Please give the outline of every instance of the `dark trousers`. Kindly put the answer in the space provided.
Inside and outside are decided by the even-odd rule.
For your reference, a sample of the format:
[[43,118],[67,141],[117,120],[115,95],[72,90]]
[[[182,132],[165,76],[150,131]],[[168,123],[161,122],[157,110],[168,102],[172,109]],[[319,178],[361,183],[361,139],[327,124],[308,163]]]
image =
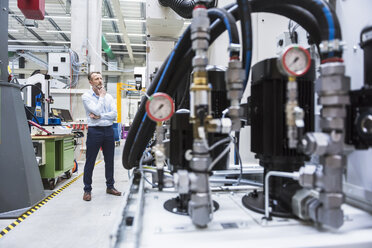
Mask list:
[[105,166],[105,170],[106,184],[107,188],[114,188],[114,176],[113,178],[114,170],[114,151],[115,147],[113,126],[108,126],[106,127],[89,127],[88,130],[86,145],[86,161],[84,169],[84,176],[83,180],[84,184],[84,191],[89,193],[92,189],[91,185],[92,183],[92,176],[95,163],[99,150],[102,147],[104,158]]

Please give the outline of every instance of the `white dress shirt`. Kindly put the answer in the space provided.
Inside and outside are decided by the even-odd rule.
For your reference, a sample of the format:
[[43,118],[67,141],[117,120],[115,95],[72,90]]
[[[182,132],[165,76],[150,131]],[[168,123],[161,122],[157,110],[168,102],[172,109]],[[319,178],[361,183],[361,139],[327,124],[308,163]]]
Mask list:
[[[92,89],[82,95],[83,104],[86,112],[88,122],[88,126],[108,126],[113,125],[113,121],[117,118],[117,108],[114,99],[111,95],[107,93],[104,97],[100,97],[96,95]],[[99,119],[94,119],[89,116],[90,113],[102,117]]]

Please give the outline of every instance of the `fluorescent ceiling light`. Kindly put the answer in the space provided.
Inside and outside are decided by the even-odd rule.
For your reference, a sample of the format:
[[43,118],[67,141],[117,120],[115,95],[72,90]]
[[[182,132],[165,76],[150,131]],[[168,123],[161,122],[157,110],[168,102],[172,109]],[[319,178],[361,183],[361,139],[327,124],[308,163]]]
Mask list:
[[36,43],[41,42],[43,41],[29,40],[8,40],[8,42],[15,42],[30,43]]
[[[127,44],[123,43],[107,43],[110,45],[121,45],[125,46]],[[141,46],[145,47],[148,45],[144,44],[132,44],[132,43],[129,45],[134,46]]]
[[128,33],[128,36],[139,37],[146,37],[146,34],[140,34]]
[[[125,22],[139,23],[143,23],[147,21],[144,19],[124,19]],[[102,17],[102,21],[113,21],[118,22],[118,19],[116,18],[108,18],[104,17],[103,19]]]
[[[128,55],[129,54],[128,52],[118,51],[113,51],[113,53],[118,54]],[[133,54],[136,55],[145,55],[148,53],[144,52],[139,52],[133,51]],[[102,51],[103,54],[106,52]]]
[[64,44],[69,44],[72,42],[68,41],[47,41],[47,43],[51,43]]
[[[71,16],[63,15],[56,15],[52,16],[48,15],[49,16],[45,16],[45,18],[54,19],[71,19]],[[143,23],[147,21],[144,19],[124,19],[125,22],[136,22]],[[101,17],[102,21],[113,21],[117,22],[118,20],[117,18],[113,18]],[[23,15],[22,15],[13,14],[10,16],[16,16],[25,18],[24,17]]]
[[124,21],[130,23],[130,22],[133,23],[144,23],[147,21],[143,19],[124,19]]
[[[129,33],[128,36],[137,37],[146,37],[146,36],[145,34],[141,34]],[[120,36],[124,34],[122,33],[105,33],[105,35],[112,36]]]
[[123,34],[121,33],[105,33],[105,35],[112,36],[120,36]]
[[13,32],[18,33],[20,31],[16,29],[8,29],[8,32]]
[[[47,15],[43,17],[46,17],[44,18],[53,19],[71,19],[71,16],[65,15],[55,15],[53,16]],[[9,16],[22,17],[20,18],[25,18],[25,16],[24,15],[16,14],[12,14]]]
[[46,30],[47,33],[71,33],[71,31],[56,30]]
[[66,44],[70,44],[72,42],[66,41],[49,41],[45,40],[41,41],[37,40],[8,40],[8,42],[14,42],[29,43],[40,43],[44,42],[49,43]]
[[101,17],[102,21],[113,21],[117,22],[119,20],[116,18],[102,18]]
[[48,15],[46,16],[45,17],[45,18],[54,19],[71,19],[71,16],[63,15],[56,15],[52,16]]
[[123,0],[125,1],[120,1],[124,3],[129,2],[145,3],[146,3],[146,0]]

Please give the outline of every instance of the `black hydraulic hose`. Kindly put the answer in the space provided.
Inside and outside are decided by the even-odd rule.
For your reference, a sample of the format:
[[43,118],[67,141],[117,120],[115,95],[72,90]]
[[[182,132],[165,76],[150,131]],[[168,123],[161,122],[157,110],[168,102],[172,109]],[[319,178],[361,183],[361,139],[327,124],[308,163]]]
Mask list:
[[[320,29],[320,35],[322,41],[327,41],[337,39],[342,40],[340,25],[334,12],[325,1],[321,0],[309,0],[305,1],[301,0],[251,0],[252,8],[253,11],[253,5],[256,4],[267,7],[274,4],[288,4],[300,7],[310,12],[318,22]],[[343,52],[336,52],[338,53],[330,52],[326,52],[322,55],[325,57],[341,57]]]
[[24,88],[29,87],[33,87],[39,90],[39,91],[43,98],[44,98],[44,94],[39,86],[32,84],[28,84],[24,85],[20,88],[21,92]]
[[317,21],[311,13],[307,11],[300,7],[292,5],[285,4],[283,5],[276,5],[265,8],[262,12],[273,13],[285,16],[290,19],[295,21],[308,32],[310,36],[311,42],[315,44],[317,48],[319,56],[323,59],[324,57],[320,51],[319,45],[321,41],[320,33],[320,29]]
[[[342,37],[342,32],[341,27],[339,22],[339,18],[338,20],[337,15],[334,8],[330,5],[328,1],[324,1],[327,5],[329,8],[333,16],[337,18],[334,18],[334,23],[336,31],[337,32],[339,32],[339,37],[341,38],[339,38],[341,41]],[[339,52],[335,52],[334,55],[335,57],[342,58],[342,53],[341,51]],[[318,50],[320,50],[319,47],[318,45]]]
[[193,0],[160,0],[158,1],[162,6],[166,7],[170,7],[173,10],[179,15],[184,18],[190,19],[191,17],[192,19],[192,13],[193,9],[195,6],[195,1]]
[[[165,7],[169,7],[179,15],[184,18],[188,19],[192,18],[192,12],[195,6],[196,5],[194,0],[158,0],[159,4]],[[215,3],[215,1],[213,1],[206,6],[209,8],[214,7]]]
[[[318,21],[320,26],[321,34],[321,39],[324,40],[341,39],[341,31],[340,26],[336,26],[338,22],[337,17],[332,11],[326,2],[322,0],[309,0],[305,1],[301,0],[269,0],[272,2],[280,2],[299,6],[311,12]],[[334,33],[332,36],[332,31]]]
[[37,124],[41,125],[37,117],[32,113],[30,109],[28,109],[25,105],[25,109],[30,113],[28,114],[31,114],[33,118],[34,118],[37,123]]
[[195,5],[195,1],[193,0],[159,0],[159,2],[162,6],[171,8],[172,9],[180,16],[184,18],[190,19],[192,16],[192,10],[194,9]]
[[[178,61],[179,58],[191,44],[190,39],[181,39],[175,48],[164,62],[161,67],[156,74],[154,78],[147,91],[147,95],[152,95],[156,91],[162,91],[163,88],[167,86],[170,73],[170,71],[173,71],[176,64],[174,61]],[[143,140],[143,137],[139,137],[139,128],[141,128],[141,123],[148,119],[145,115],[146,115],[145,105],[146,103],[146,98],[142,98],[140,106],[136,114],[128,134],[123,151],[122,158],[122,162],[125,168],[128,169],[134,168],[132,164],[127,161],[129,161],[129,157],[132,153],[132,150],[136,143],[137,139]],[[190,37],[190,27],[184,33],[184,37]],[[153,134],[154,129],[145,130],[148,132],[152,132]],[[167,73],[163,73],[166,67],[167,69]],[[158,83],[161,79],[161,85]],[[173,60],[172,64],[169,60]],[[146,142],[148,142],[148,138]]]
[[[213,8],[208,10],[208,15],[211,19],[211,23],[212,22],[216,19],[220,19],[221,22],[224,23],[225,27],[228,32],[228,33],[230,40],[230,45],[231,43],[235,44],[239,44],[240,43],[238,30],[236,25],[236,21],[234,17],[229,12],[224,9],[217,8]],[[230,57],[235,56],[239,56],[239,52],[235,51],[234,53],[234,51],[230,53]]]
[[[145,106],[147,98],[146,97],[142,97],[140,107],[139,107],[134,119],[129,130],[123,150],[122,155],[122,162],[125,168],[130,169],[134,167],[129,165],[128,165],[127,161],[129,160],[129,155],[136,135],[142,119],[145,112]],[[156,74],[155,77],[150,85],[148,89],[148,92],[153,89],[155,84],[153,82],[158,81],[161,75],[162,74],[158,72],[162,72],[169,58],[169,55],[168,57],[162,65]]]
[[292,5],[287,4],[281,5],[277,5],[261,8],[258,5],[254,12],[262,12],[273,13],[281,15],[286,17],[296,22],[308,32],[312,38],[315,43],[318,44],[321,42],[320,32],[320,28],[317,21],[311,13],[304,9],[300,7]]
[[[263,5],[260,0],[254,0],[250,2],[251,4],[251,9],[252,13],[261,12],[273,13],[281,15],[293,20],[305,29],[311,36],[314,40],[316,44],[320,43],[321,39],[320,38],[320,29],[318,24],[315,18],[311,14],[311,13],[304,9],[300,7],[292,5],[286,4],[269,4]],[[240,20],[240,17],[238,5],[232,5],[229,12],[233,15],[237,22]],[[215,39],[218,32],[210,33],[211,39]],[[215,28],[220,31],[223,27],[220,22]],[[265,2],[266,0],[262,1]]]
[[339,18],[338,20],[337,15],[333,6],[331,6],[331,4],[327,1],[323,1],[328,7],[329,8],[331,12],[333,17],[335,17],[334,19],[335,31],[339,33],[339,34],[336,35],[339,36],[339,39],[343,38],[342,37],[342,32],[341,27],[339,22]]
[[237,0],[238,7],[241,24],[242,40],[242,57],[243,68],[245,69],[246,75],[244,82],[244,87],[245,89],[248,82],[250,67],[251,67],[252,55],[252,29],[251,12],[251,8],[248,0]]

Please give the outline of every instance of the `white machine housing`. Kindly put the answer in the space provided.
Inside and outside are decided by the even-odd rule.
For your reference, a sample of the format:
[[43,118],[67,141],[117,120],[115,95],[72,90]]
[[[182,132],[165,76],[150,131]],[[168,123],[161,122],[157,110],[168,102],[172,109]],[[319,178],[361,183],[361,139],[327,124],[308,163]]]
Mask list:
[[48,73],[52,76],[65,76],[67,77],[71,75],[71,71],[70,54],[68,53],[48,53]]

